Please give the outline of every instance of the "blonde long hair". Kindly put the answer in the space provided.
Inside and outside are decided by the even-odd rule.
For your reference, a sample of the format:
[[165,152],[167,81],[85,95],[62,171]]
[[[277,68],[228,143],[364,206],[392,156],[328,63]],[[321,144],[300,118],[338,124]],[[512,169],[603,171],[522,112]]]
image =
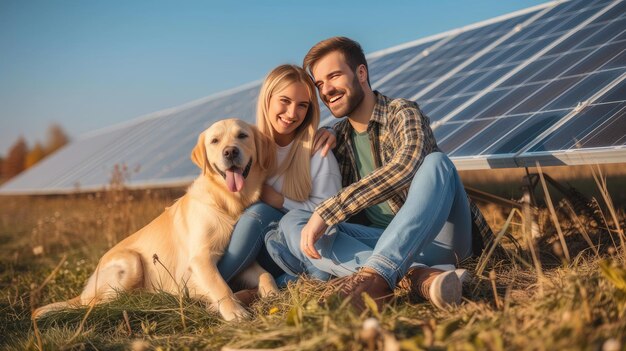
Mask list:
[[297,128],[291,149],[282,164],[278,165],[273,175],[284,175],[284,179],[282,191],[283,195],[296,201],[304,201],[308,199],[312,190],[312,182],[310,172],[310,161],[314,135],[318,127],[320,117],[320,113],[316,90],[313,80],[302,68],[294,65],[285,64],[277,67],[268,74],[264,81],[259,94],[257,106],[257,126],[261,132],[275,140],[275,132],[269,120],[268,112],[271,98],[275,92],[279,92],[293,83],[303,83],[307,88],[310,99],[308,109],[304,120],[301,125]]

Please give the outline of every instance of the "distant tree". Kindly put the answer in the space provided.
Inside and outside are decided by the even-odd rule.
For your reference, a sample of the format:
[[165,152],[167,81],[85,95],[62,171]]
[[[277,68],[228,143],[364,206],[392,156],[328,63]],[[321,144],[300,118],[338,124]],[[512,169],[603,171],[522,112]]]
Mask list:
[[29,151],[25,159],[25,163],[24,165],[25,169],[27,169],[31,167],[35,164],[37,163],[46,156],[44,149],[38,141],[33,148]]
[[4,158],[0,156],[0,183],[2,183],[5,178],[4,175],[4,169],[3,171],[4,165]]
[[26,142],[21,135],[18,139],[10,148],[6,158],[3,163],[3,175],[6,179],[10,179],[24,170],[25,160],[28,153],[28,148]]
[[54,123],[49,126],[47,131],[46,136],[47,137],[44,149],[45,155],[51,154],[69,142],[69,138],[61,126],[55,123]]

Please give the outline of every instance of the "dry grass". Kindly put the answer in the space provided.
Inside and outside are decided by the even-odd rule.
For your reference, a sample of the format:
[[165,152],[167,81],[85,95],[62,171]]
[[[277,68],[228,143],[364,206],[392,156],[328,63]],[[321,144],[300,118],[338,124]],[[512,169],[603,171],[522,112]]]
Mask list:
[[[323,284],[303,279],[274,298],[252,305],[254,319],[235,323],[223,322],[202,303],[183,296],[141,293],[123,294],[114,302],[93,308],[85,319],[87,309],[63,311],[40,321],[35,326],[30,319],[31,309],[42,304],[72,297],[79,293],[100,256],[113,244],[144,225],[156,216],[178,196],[180,192],[130,192],[120,187],[114,192],[79,196],[49,197],[2,197],[0,204],[0,349],[32,350],[41,349],[130,349],[137,350],[160,349],[243,349],[276,348],[280,350],[423,350],[546,350],[565,349],[596,350],[615,342],[626,346],[626,274],[623,241],[624,211],[618,206],[611,215],[602,199],[598,199],[604,215],[602,223],[591,224],[584,216],[565,215],[567,209],[554,205],[571,260],[566,261],[554,223],[547,210],[540,210],[538,220],[541,237],[533,241],[543,278],[539,279],[532,256],[523,240],[520,217],[515,215],[507,222],[508,210],[490,206],[482,207],[493,228],[499,230],[508,223],[502,242],[509,255],[489,259],[482,275],[474,277],[464,288],[465,303],[455,310],[435,311],[427,303],[409,301],[404,291],[397,291],[399,297],[382,311],[367,310],[363,315],[354,315],[344,303],[333,300],[321,308],[316,302]],[[363,322],[370,316],[377,318],[378,326],[369,335],[362,333]],[[476,259],[464,263],[465,268],[475,271],[480,261]],[[48,283],[36,294],[48,276]]]
[[[521,197],[521,180],[527,174],[524,168],[516,168],[514,169],[496,169],[465,171],[460,171],[459,173],[465,185],[480,189],[485,189],[494,194],[499,195],[505,198],[518,199]],[[594,180],[592,167],[588,166],[556,166],[551,167],[543,167],[543,172],[550,175],[552,178],[565,184],[570,184],[588,196],[593,196],[599,198],[602,196]],[[626,164],[606,164],[602,165],[602,172],[607,179],[609,187],[608,189],[613,196],[616,203],[622,204],[626,204],[626,183]],[[529,167],[529,173],[536,173],[537,169],[534,167]]]

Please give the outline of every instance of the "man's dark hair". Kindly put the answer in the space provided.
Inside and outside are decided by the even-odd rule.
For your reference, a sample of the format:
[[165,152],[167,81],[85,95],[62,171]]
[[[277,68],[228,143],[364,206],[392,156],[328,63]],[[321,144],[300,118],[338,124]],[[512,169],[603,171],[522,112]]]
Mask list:
[[349,67],[355,72],[361,64],[365,65],[368,73],[368,85],[371,85],[369,79],[369,70],[366,59],[360,44],[353,40],[346,37],[331,37],[333,38],[326,39],[318,43],[311,48],[304,58],[303,63],[303,68],[310,73],[311,73],[312,68],[318,61],[329,53],[337,51],[341,53],[345,59]]

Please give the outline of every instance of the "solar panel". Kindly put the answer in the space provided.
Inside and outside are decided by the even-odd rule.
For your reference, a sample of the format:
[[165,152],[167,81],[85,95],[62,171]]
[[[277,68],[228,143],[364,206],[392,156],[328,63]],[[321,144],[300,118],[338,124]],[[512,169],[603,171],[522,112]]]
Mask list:
[[[515,154],[529,141],[575,108],[578,102],[586,100],[594,92],[587,87],[605,86],[619,76],[619,69],[606,69],[602,66],[621,51],[625,43],[613,42],[614,37],[600,45],[592,40],[578,37],[580,43],[567,52],[554,54],[549,53],[536,60],[541,66],[523,69],[508,81],[503,82],[495,91],[501,97],[497,99],[493,98],[482,106],[480,102],[474,103],[482,108],[472,116],[472,124],[481,125],[480,138],[467,134],[466,130],[448,135],[444,140],[449,140],[459,134],[466,138],[458,137],[455,143],[444,143],[444,145],[455,145],[448,151],[454,156],[505,154]],[[619,22],[605,23],[597,25],[598,33],[602,33],[608,27]],[[466,128],[467,123],[460,122],[460,128]],[[517,85],[515,79],[524,80]],[[622,29],[626,27],[622,22]],[[526,126],[526,122],[533,126]]]
[[[626,1],[586,0],[549,3],[370,54],[368,58],[372,86],[387,95],[415,100],[430,118],[438,143],[451,157],[459,169],[472,169],[534,165],[535,160],[547,165],[626,162]],[[114,165],[125,163],[131,171],[129,186],[142,187],[177,185],[189,182],[199,173],[188,157],[199,132],[218,119],[236,116],[253,123],[260,82],[253,83],[175,108],[154,113],[134,121],[85,135],[0,188],[0,193],[53,193],[101,189],[107,184]],[[327,109],[323,108],[324,122],[334,122]]]
[[549,161],[566,164],[585,164],[607,162],[623,162],[622,156],[626,142],[626,74],[624,73],[604,92],[599,92],[592,102],[581,104],[572,112],[572,116],[564,120],[559,124],[539,137],[525,148],[525,151],[518,156],[519,165],[532,164],[535,160],[544,163]]
[[400,70],[408,64],[412,63],[424,53],[441,41],[437,39],[423,42],[418,42],[407,48],[401,49],[395,49],[394,51],[386,53],[382,52],[375,55],[369,55],[368,60],[368,65],[370,73],[370,82],[378,82],[382,77],[389,76],[394,70]]
[[190,153],[197,140],[198,134],[215,121],[228,117],[236,116],[254,123],[256,98],[261,84],[256,82],[235,90],[219,94],[172,109],[157,112],[133,121],[85,135],[39,163],[27,171],[3,185],[0,189],[0,193],[62,193],[76,191],[90,191],[103,189],[109,182],[114,166],[124,164],[128,167],[129,175],[128,185],[136,187],[147,187],[185,184],[197,177],[198,169],[190,160]]
[[618,62],[626,46],[622,37],[626,25],[622,3],[614,2],[600,8],[594,3],[586,3],[587,7],[576,10],[575,18],[583,22],[568,30],[561,32],[559,37],[533,57],[497,81],[456,114],[443,117],[447,121],[434,131],[442,147],[459,163],[464,158],[505,161],[497,166],[518,166],[516,156],[543,131],[549,129],[567,116],[575,115],[577,106],[601,88],[615,81],[626,69],[623,64]]
[[[463,87],[458,83],[466,77],[462,75],[451,75],[455,70],[459,70],[471,60],[476,60],[480,52],[489,49],[495,41],[510,32],[515,30],[516,26],[532,18],[537,11],[514,17],[505,21],[490,24],[458,33],[453,32],[446,38],[441,40],[442,45],[430,49],[427,55],[423,57],[412,66],[398,72],[394,77],[374,84],[375,88],[380,90],[391,96],[397,96],[418,101],[425,112],[434,120],[445,115],[437,104],[443,100],[437,99],[438,87],[448,90],[456,86]],[[458,100],[446,98],[448,108],[453,108]],[[449,94],[453,97],[456,94]]]

